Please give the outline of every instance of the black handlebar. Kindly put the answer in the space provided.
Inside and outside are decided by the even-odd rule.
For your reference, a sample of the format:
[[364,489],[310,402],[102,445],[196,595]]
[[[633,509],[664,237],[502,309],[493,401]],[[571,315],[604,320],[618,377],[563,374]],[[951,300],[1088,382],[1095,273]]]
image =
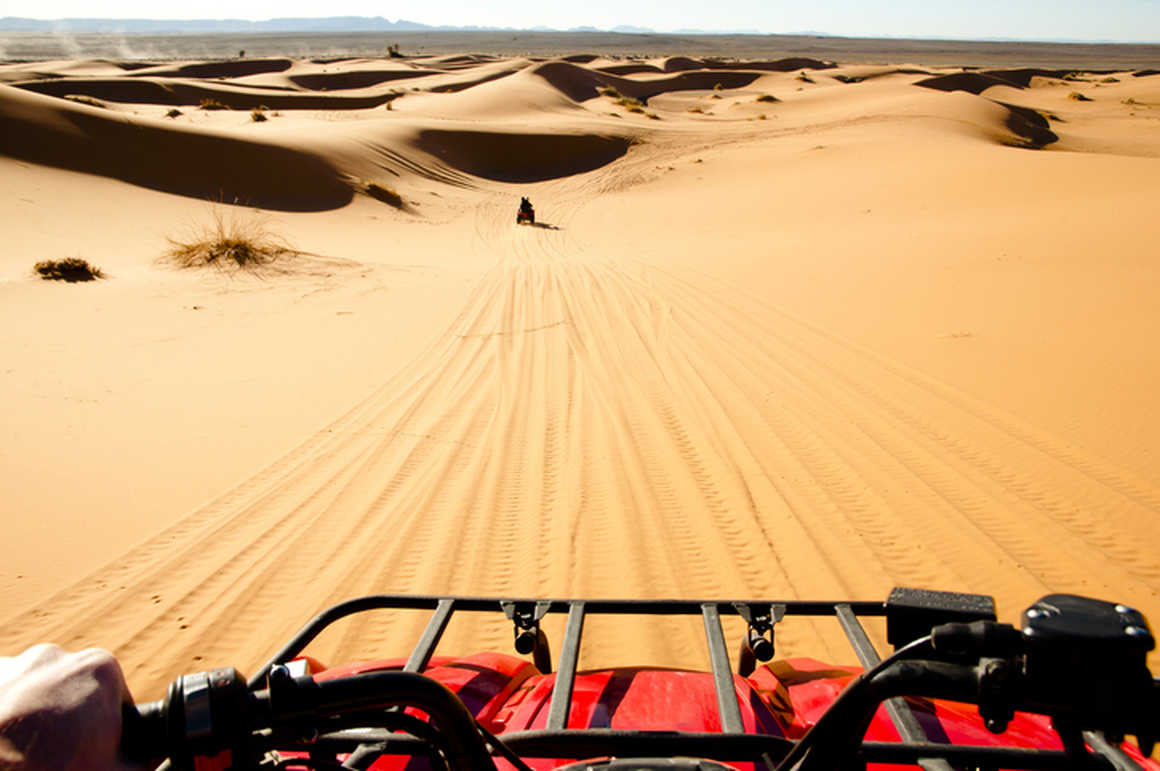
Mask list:
[[194,756],[232,752],[235,767],[246,767],[243,757],[258,761],[262,750],[253,741],[255,731],[267,732],[261,744],[276,746],[279,740],[293,743],[346,728],[392,722],[388,719],[376,720],[374,713],[386,716],[393,707],[416,707],[429,715],[441,739],[437,748],[448,768],[468,770],[495,768],[473,716],[459,699],[441,683],[422,675],[404,672],[373,672],[327,681],[316,681],[310,676],[292,677],[284,666],[272,668],[266,689],[249,692],[242,677],[233,669],[184,676],[173,682],[165,699],[126,709],[121,749],[126,758],[140,763],[168,758],[175,769],[192,768]]

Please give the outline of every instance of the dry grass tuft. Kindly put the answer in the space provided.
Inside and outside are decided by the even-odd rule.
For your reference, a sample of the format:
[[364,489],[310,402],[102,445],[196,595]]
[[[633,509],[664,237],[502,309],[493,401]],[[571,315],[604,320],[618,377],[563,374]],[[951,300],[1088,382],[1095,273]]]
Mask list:
[[195,229],[190,238],[186,240],[168,239],[171,248],[164,254],[164,259],[182,268],[196,268],[212,266],[222,269],[243,269],[254,270],[270,264],[281,258],[294,256],[298,253],[284,240],[268,231],[265,222],[260,218],[252,215],[247,218],[228,216],[219,209],[215,209],[212,216],[212,223]]
[[64,99],[77,103],[102,109],[109,109],[106,103],[98,99],[85,95],[69,94],[64,96]]
[[372,182],[366,184],[363,189],[366,194],[380,201],[388,204],[396,208],[403,208],[404,202],[400,194],[390,188]]
[[80,258],[71,257],[60,260],[49,260],[36,263],[34,267],[35,272],[44,280],[60,280],[72,283],[104,278],[103,272],[97,267]]
[[229,107],[216,99],[211,97],[206,97],[201,99],[199,109],[206,110],[228,110]]
[[1077,91],[1072,91],[1069,95],[1069,99],[1084,102],[1089,101],[1093,101],[1091,98]]
[[780,99],[770,94],[764,94],[756,99],[757,102],[764,103],[776,103],[780,102]]
[[796,76],[796,80],[807,83],[812,83],[816,82],[804,71],[802,71]]
[[178,109],[176,108],[172,108],[167,112],[165,117],[173,119],[179,117],[184,114]]

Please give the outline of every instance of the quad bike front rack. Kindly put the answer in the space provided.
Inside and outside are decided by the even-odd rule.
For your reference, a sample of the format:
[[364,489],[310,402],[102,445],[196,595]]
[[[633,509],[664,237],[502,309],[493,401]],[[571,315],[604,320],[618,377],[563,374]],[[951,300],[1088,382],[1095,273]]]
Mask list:
[[[859,619],[886,618],[888,642],[896,649],[929,633],[933,625],[995,619],[994,601],[989,596],[896,588],[885,602],[857,601],[754,601],[534,599],[452,596],[376,595],[353,599],[327,609],[310,621],[247,682],[252,691],[263,687],[272,668],[298,656],[323,630],[342,618],[366,611],[384,609],[433,611],[424,630],[403,667],[403,672],[420,673],[426,668],[454,613],[501,613],[512,623],[515,649],[522,654],[532,654],[535,666],[545,675],[553,670],[548,640],[539,623],[549,614],[567,614],[545,730],[520,732],[503,738],[508,747],[526,756],[558,757],[561,745],[584,746],[589,739],[605,750],[618,749],[625,755],[640,754],[638,744],[649,739],[631,732],[603,731],[598,737],[581,730],[566,730],[585,619],[591,615],[700,616],[703,620],[722,733],[689,737],[691,754],[710,749],[752,757],[765,737],[745,734],[722,626],[722,616],[738,616],[748,625],[738,655],[739,675],[749,676],[758,662],[773,658],[775,626],[788,616],[836,617],[862,667],[869,670],[882,660]],[[1065,752],[1056,750],[950,745],[931,742],[907,701],[895,697],[884,704],[902,743],[864,742],[862,756],[866,762],[917,763],[926,771],[943,771],[982,763],[991,768],[1063,768],[1075,760]],[[1125,753],[1098,733],[1084,733],[1084,737],[1102,762],[1118,770],[1141,768]]]

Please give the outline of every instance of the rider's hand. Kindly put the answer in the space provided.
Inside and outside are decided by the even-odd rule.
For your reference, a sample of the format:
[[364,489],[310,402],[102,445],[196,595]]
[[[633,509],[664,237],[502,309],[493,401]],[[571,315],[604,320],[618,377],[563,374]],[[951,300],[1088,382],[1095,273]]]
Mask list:
[[119,757],[122,705],[131,701],[121,669],[110,653],[94,649],[69,654],[55,645],[37,645],[16,657],[0,657],[0,769],[17,771],[78,771],[85,769],[108,771],[134,768]]

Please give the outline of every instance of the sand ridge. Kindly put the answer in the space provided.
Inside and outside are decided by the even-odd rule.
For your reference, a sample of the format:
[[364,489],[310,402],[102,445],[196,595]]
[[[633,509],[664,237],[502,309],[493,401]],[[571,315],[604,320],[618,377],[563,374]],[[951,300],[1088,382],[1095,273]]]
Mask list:
[[[1046,591],[1075,591],[1133,603],[1160,619],[1160,571],[1154,559],[1160,480],[1148,454],[1159,420],[1146,406],[1160,373],[1149,335],[1158,320],[1147,291],[1159,268],[1144,228],[1160,147],[1150,136],[1160,79],[1124,73],[984,72],[919,65],[839,65],[815,59],[720,63],[675,56],[626,62],[590,55],[548,60],[463,55],[418,58],[165,63],[116,73],[110,62],[3,64],[0,97],[8,230],[23,234],[1,263],[8,359],[2,383],[7,454],[0,482],[12,533],[5,550],[3,651],[44,639],[114,649],[140,698],[156,698],[176,673],[224,663],[251,670],[319,608],[362,593],[401,592],[617,597],[881,599],[893,584],[994,593],[1006,620]],[[156,262],[168,236],[209,210],[208,197],[236,215],[260,216],[305,254],[276,275],[177,272]],[[703,635],[696,625],[592,624],[581,662],[704,665]],[[425,619],[367,617],[334,631],[314,651],[332,662],[395,654],[411,646]],[[46,252],[79,251],[112,274],[97,285],[61,287],[31,280],[27,269]],[[784,624],[778,653],[850,661],[835,624]],[[459,624],[447,632],[446,651],[509,648],[510,629]],[[163,116],[206,88],[239,108]],[[248,105],[258,92],[287,100],[263,122],[252,122]],[[399,191],[397,209],[361,194],[370,180]],[[537,227],[513,224],[519,194],[536,201]],[[105,109],[62,96],[101,98]]]

